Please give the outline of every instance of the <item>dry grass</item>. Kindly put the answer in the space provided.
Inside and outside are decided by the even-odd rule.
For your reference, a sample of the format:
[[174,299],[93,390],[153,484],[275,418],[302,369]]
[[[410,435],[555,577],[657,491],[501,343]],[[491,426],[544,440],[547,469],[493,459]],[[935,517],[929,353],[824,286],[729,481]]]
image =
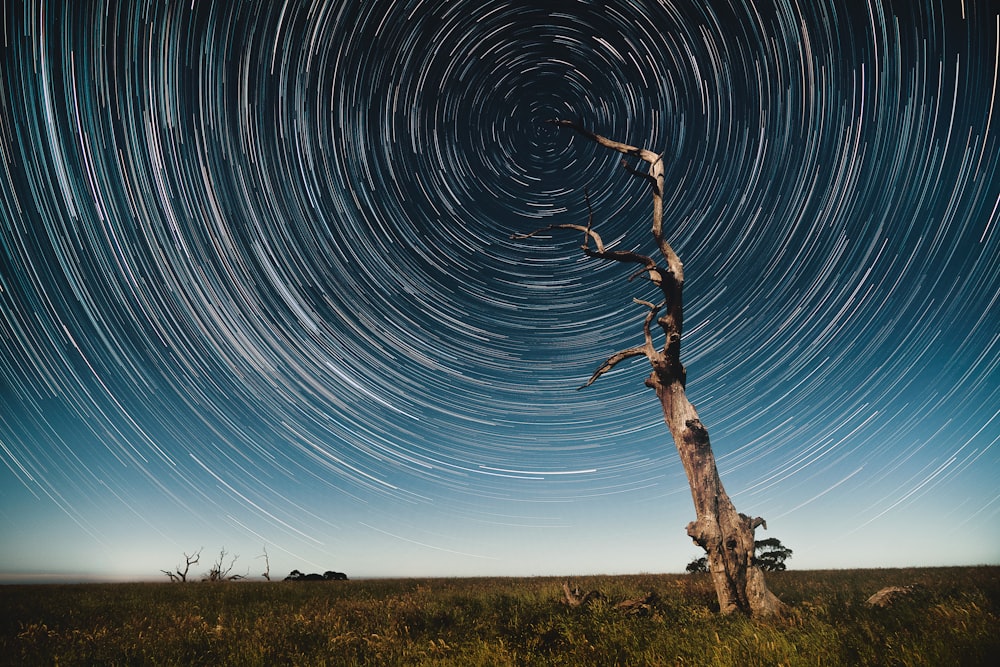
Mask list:
[[[573,584],[601,591],[607,599],[574,610],[562,604],[561,578],[419,579],[305,583],[275,582],[13,586],[0,587],[0,664],[23,665],[670,665],[1000,665],[1000,567],[954,568],[773,573],[768,578],[770,586],[790,607],[786,617],[767,621],[713,613],[714,594],[705,575],[648,575],[575,578]],[[864,604],[867,597],[883,586],[920,583],[920,593],[890,609],[873,609]],[[641,596],[654,590],[659,598],[646,615],[627,615],[614,608],[614,601]]]

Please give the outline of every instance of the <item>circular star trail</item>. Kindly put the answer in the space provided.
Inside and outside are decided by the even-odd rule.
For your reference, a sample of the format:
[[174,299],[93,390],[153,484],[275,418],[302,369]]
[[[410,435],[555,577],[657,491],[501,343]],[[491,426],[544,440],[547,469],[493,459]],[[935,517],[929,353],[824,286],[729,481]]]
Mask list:
[[[520,544],[589,523],[574,507],[605,508],[611,521],[646,526],[670,505],[689,515],[684,477],[641,363],[625,364],[584,391],[575,391],[610,354],[638,343],[648,290],[622,266],[585,258],[573,233],[512,241],[510,236],[558,222],[586,224],[589,192],[596,229],[612,246],[651,253],[649,197],[613,154],[545,121],[572,119],[605,136],[662,152],[667,165],[664,222],[686,269],[688,391],[713,437],[724,480],[741,510],[785,519],[788,544],[825,544],[808,522],[835,516],[840,536],[891,520],[915,527],[933,506],[936,531],[995,518],[1000,420],[1000,182],[997,102],[1000,17],[987,1],[886,3],[695,1],[548,2],[380,0],[373,2],[32,2],[4,9],[0,97],[2,409],[0,450],[9,508],[2,531],[18,535],[24,519],[54,507],[111,550],[119,539],[104,517],[151,525],[185,546],[182,521],[213,523],[294,554],[339,551],[368,539],[509,571],[506,552],[488,533]],[[977,553],[1000,555],[995,535]]]

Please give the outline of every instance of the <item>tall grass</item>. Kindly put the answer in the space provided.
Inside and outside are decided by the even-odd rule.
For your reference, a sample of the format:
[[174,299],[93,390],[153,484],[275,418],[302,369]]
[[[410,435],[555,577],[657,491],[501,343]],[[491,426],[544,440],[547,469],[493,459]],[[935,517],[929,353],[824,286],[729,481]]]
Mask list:
[[[562,604],[561,578],[414,579],[323,582],[50,585],[0,587],[0,665],[637,665],[1000,665],[1000,567],[903,570],[794,571],[768,575],[769,586],[790,606],[785,617],[767,620],[720,616],[713,612],[714,594],[706,575],[653,575],[576,577],[572,582],[586,590],[601,590],[605,598],[576,609]],[[864,600],[882,586],[921,584],[914,596],[888,609],[870,608]],[[614,607],[616,601],[643,596],[652,590],[659,597],[646,614],[626,615]]]

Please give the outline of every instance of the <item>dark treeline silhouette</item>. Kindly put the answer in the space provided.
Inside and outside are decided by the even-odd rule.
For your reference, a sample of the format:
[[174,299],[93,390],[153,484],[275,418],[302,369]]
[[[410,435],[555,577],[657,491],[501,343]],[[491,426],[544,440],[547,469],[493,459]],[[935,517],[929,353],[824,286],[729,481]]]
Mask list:
[[327,571],[321,575],[316,573],[304,574],[298,570],[294,570],[283,580],[288,581],[329,581],[333,580],[344,581],[348,580],[347,574],[341,572]]

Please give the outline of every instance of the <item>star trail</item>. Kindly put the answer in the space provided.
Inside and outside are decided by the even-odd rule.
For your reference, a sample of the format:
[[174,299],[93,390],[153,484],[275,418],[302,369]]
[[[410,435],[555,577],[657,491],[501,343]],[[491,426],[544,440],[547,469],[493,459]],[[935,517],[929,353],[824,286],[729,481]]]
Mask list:
[[688,393],[709,430],[724,483],[740,511],[766,517],[771,533],[796,551],[792,568],[996,563],[1000,557],[1000,84],[1000,12],[987,0],[865,2],[746,0],[248,2],[8,2],[1,17],[0,178],[0,576],[153,577],[187,551],[227,547],[248,568],[266,547],[275,573],[322,567],[361,576],[679,571],[698,552],[683,532],[693,513],[687,483],[641,362],[623,364],[588,389],[576,390],[610,354],[639,343],[648,289],[617,264],[585,258],[574,233],[510,238],[552,223],[587,224],[589,192],[596,226],[609,247],[650,252],[649,197],[613,154],[545,121],[575,119],[602,135],[664,153],[664,227],[685,265]]

